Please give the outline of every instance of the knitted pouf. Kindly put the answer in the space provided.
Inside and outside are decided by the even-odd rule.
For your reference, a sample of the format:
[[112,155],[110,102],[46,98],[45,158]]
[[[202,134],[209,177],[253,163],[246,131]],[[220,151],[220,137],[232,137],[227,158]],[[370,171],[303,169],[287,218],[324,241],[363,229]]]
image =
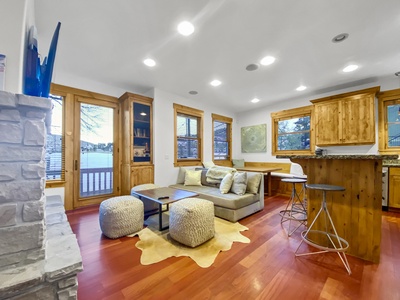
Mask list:
[[171,204],[169,218],[169,231],[171,238],[187,246],[195,247],[205,242],[214,237],[215,232],[214,221],[214,206],[213,202],[199,198],[187,198]]
[[140,231],[143,228],[144,218],[143,202],[132,196],[118,196],[104,201],[100,204],[99,213],[99,219],[100,227],[104,235],[110,238],[117,238]]
[[146,183],[148,184],[143,184],[135,186],[131,189],[131,193],[133,191],[137,191],[151,189],[159,188],[161,186],[156,185],[152,183]]

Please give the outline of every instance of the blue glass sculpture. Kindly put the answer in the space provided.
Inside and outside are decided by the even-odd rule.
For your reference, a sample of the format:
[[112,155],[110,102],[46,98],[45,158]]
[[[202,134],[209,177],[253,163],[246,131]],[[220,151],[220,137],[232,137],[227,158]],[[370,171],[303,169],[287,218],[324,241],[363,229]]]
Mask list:
[[56,51],[61,23],[59,21],[58,23],[50,45],[48,57],[44,58],[42,65],[40,65],[40,60],[38,54],[37,36],[36,29],[33,25],[29,31],[27,55],[26,60],[24,82],[24,94],[34,96],[45,97],[49,96],[50,87],[52,76]]
[[28,41],[28,47],[26,57],[25,67],[24,84],[24,94],[34,96],[40,96],[40,61],[38,56],[37,39],[37,33],[36,29],[33,25],[29,30]]

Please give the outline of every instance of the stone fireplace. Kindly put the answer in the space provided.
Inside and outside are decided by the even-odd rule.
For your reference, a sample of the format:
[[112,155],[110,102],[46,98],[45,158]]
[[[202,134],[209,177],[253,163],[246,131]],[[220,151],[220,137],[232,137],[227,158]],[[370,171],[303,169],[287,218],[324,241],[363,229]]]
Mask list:
[[45,183],[45,152],[46,130],[45,118],[51,111],[51,100],[44,98],[33,97],[0,91],[0,299],[77,299],[77,273],[82,270],[82,261],[78,244],[66,217],[61,197],[55,196],[46,197],[44,193]]

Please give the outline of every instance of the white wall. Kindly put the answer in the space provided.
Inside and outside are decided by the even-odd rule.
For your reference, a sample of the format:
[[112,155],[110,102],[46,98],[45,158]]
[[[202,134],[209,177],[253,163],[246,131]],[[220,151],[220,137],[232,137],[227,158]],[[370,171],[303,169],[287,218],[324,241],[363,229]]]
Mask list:
[[234,118],[234,114],[227,110],[215,107],[205,107],[202,103],[200,95],[196,96],[195,100],[181,97],[155,88],[154,94],[153,111],[154,154],[155,174],[155,184],[163,186],[167,186],[176,182],[179,168],[174,168],[174,113],[173,104],[175,103],[190,107],[204,111],[203,140],[203,161],[210,161],[212,158],[212,119],[211,114],[214,113]]
[[23,69],[28,28],[34,24],[34,15],[33,0],[0,0],[1,15],[0,20],[0,53],[6,55],[5,91],[16,93],[22,93],[23,77]]
[[[278,103],[273,105],[252,110],[237,114],[233,135],[233,139],[237,142],[235,144],[233,158],[242,158],[250,162],[263,162],[270,161],[287,162],[290,160],[278,159],[272,155],[272,132],[271,113],[294,108],[310,105],[312,104],[310,100],[363,89],[376,86],[381,86],[380,91],[384,91],[394,89],[398,89],[400,86],[400,79],[394,75],[370,84],[367,84],[323,94],[302,96],[297,99]],[[241,127],[262,124],[267,123],[267,153],[241,153],[240,131]],[[378,154],[378,127],[377,100],[376,103],[376,142],[374,145],[352,146],[346,146],[324,147],[328,152],[328,154]]]

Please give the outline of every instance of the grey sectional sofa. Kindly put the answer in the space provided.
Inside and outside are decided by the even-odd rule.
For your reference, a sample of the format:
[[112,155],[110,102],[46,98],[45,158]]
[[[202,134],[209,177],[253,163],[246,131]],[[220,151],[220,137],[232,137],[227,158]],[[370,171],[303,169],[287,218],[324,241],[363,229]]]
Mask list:
[[[197,169],[194,167],[185,167],[180,169],[176,184],[170,185],[171,188],[181,189],[198,193],[200,198],[212,201],[214,205],[215,216],[234,222],[235,222],[258,211],[262,210],[264,207],[264,176],[261,176],[261,180],[259,185],[257,194],[247,193],[241,196],[230,192],[226,194],[222,194],[217,186],[208,185],[205,176],[207,169],[202,169],[202,186],[184,186],[185,172],[188,169]],[[257,173],[247,172],[249,177],[250,176]]]

